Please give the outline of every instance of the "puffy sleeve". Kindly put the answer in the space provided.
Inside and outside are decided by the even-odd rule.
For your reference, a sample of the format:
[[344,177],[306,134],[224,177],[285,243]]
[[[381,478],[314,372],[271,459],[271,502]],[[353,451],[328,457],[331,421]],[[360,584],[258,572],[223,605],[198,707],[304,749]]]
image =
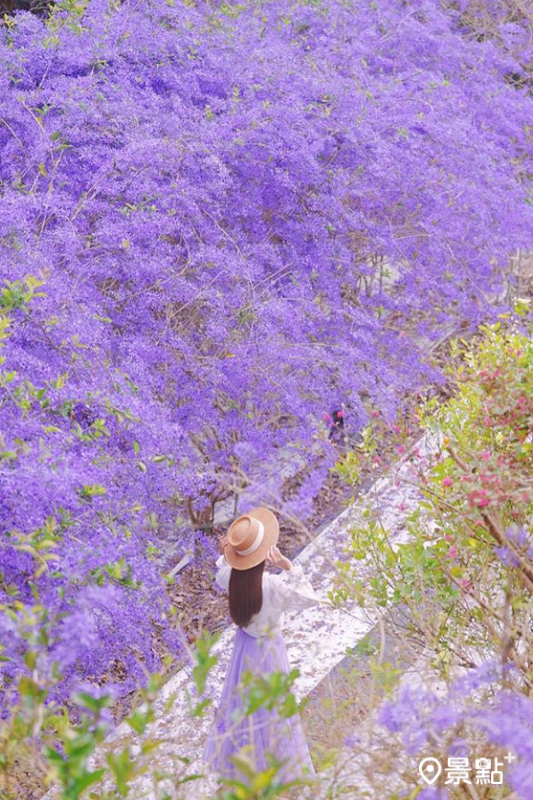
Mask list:
[[302,566],[293,564],[290,570],[278,575],[270,575],[271,585],[275,600],[287,611],[294,610],[301,610],[322,603],[321,599],[316,593],[308,578],[306,577]]
[[216,569],[215,580],[218,585],[223,589],[227,591],[229,586],[229,582],[231,573],[231,566],[227,562],[223,554],[216,560]]

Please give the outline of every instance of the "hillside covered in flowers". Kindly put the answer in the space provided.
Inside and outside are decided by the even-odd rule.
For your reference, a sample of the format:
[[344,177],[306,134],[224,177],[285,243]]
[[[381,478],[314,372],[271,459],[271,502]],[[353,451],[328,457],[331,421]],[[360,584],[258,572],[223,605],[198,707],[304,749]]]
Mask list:
[[[179,514],[195,528],[199,514],[227,493],[236,475],[246,475],[245,497],[250,503],[278,487],[276,476],[265,486],[263,471],[285,447],[317,464],[290,506],[295,515],[307,508],[337,456],[322,427],[323,412],[342,407],[354,431],[363,431],[374,408],[392,424],[407,392],[442,378],[417,343],[417,336],[435,337],[444,321],[470,329],[509,310],[501,298],[510,254],[532,245],[533,99],[530,88],[533,47],[528,21],[501,2],[438,2],[434,0],[218,3],[189,0],[67,0],[38,15],[24,10],[2,19],[0,37],[0,670],[2,714],[18,696],[20,676],[38,669],[42,680],[54,679],[53,698],[64,701],[81,680],[99,681],[119,661],[124,667],[123,692],[131,691],[160,662],[153,634],[173,613],[156,560],[158,534],[174,530]],[[176,657],[182,646],[174,628],[165,628],[165,648]],[[29,639],[40,657],[28,658]]]

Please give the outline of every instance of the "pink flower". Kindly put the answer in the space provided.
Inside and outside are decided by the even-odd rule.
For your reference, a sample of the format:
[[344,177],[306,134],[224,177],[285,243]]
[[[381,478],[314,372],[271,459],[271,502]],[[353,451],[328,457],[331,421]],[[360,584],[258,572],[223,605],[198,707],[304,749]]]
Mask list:
[[453,536],[450,534],[445,534],[444,537],[445,540],[449,542],[452,542],[453,540]]
[[458,549],[454,544],[449,550],[447,554],[447,557],[451,559],[455,559],[458,555]]
[[379,412],[378,410],[374,410],[371,412],[371,416],[375,417],[379,417]]
[[474,505],[478,507],[483,507],[489,505],[489,497],[484,489],[478,489],[469,493],[468,497],[470,505]]
[[406,452],[406,449],[403,445],[399,445],[397,448],[397,452],[400,454],[402,454]]
[[482,459],[487,460],[488,460],[491,458],[491,454],[489,451],[485,450],[484,450],[481,455]]
[[451,477],[447,476],[442,480],[443,487],[444,486],[452,486],[453,484],[453,480]]

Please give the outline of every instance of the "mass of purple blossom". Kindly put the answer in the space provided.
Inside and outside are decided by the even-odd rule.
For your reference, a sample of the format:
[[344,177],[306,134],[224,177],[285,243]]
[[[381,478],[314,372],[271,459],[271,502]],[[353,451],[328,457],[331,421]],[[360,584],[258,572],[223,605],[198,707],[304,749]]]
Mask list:
[[[366,424],[369,404],[392,420],[406,392],[437,376],[401,323],[420,319],[416,333],[435,338],[444,320],[474,325],[502,308],[489,306],[513,250],[531,245],[532,98],[522,77],[533,53],[520,23],[500,25],[498,36],[477,36],[461,16],[467,5],[418,0],[400,2],[254,3],[233,6],[163,0],[89,0],[83,13],[59,10],[48,20],[20,11],[0,29],[0,336],[0,602],[11,611],[0,616],[4,681],[26,669],[20,635],[25,607],[40,601],[48,611],[42,657],[61,666],[63,697],[78,679],[97,679],[122,660],[130,690],[157,661],[153,646],[153,621],[163,624],[168,647],[176,651],[180,642],[166,624],[170,607],[155,556],[161,532],[172,535],[178,515],[202,507],[223,490],[237,467],[261,480],[261,468],[275,464],[281,446],[305,456],[321,450],[326,469],[335,456],[327,435],[320,435],[324,410],[343,407],[356,431]],[[300,494],[308,505],[324,473],[310,474]]]
[[[472,743],[478,748],[491,745],[513,754],[514,760],[507,770],[506,782],[522,800],[530,800],[533,795],[533,703],[530,698],[509,688],[501,689],[503,666],[495,661],[486,661],[451,685],[445,694],[406,685],[401,688],[395,700],[385,703],[380,713],[380,722],[390,731],[399,733],[406,753],[412,756],[437,755],[447,733],[449,742],[448,752],[453,755],[467,756]],[[424,796],[428,800],[442,800],[449,796],[446,788],[426,788],[418,797]],[[470,737],[465,737],[465,731],[469,731]]]

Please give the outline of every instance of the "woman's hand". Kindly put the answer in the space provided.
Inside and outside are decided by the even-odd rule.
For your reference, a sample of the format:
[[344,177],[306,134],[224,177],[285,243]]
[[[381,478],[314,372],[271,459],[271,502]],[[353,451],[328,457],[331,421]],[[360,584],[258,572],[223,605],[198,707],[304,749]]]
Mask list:
[[223,554],[228,540],[226,534],[219,539],[219,552]]
[[287,571],[291,569],[292,565],[291,561],[287,557],[283,556],[277,546],[273,546],[269,548],[266,557],[266,561],[274,566],[281,568]]

